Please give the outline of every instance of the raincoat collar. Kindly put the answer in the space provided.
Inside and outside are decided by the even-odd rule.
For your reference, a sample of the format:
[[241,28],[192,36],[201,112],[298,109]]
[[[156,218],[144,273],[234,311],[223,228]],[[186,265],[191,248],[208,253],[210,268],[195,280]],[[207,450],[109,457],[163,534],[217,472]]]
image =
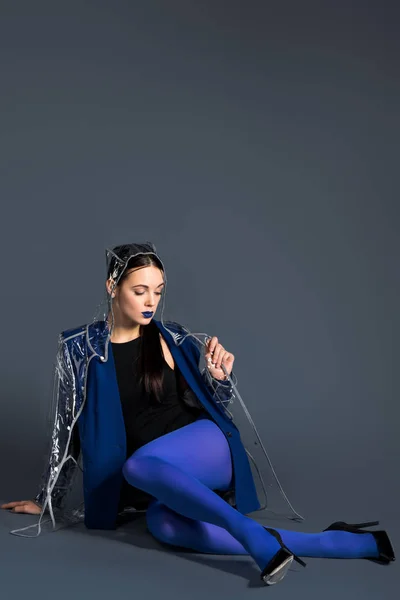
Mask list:
[[[101,320],[88,324],[86,329],[87,341],[89,347],[94,354],[107,361],[108,349],[108,343],[110,339],[110,330],[107,321],[103,320]],[[154,322],[170,346],[175,344],[170,340],[171,334],[165,328],[159,320],[153,319]]]

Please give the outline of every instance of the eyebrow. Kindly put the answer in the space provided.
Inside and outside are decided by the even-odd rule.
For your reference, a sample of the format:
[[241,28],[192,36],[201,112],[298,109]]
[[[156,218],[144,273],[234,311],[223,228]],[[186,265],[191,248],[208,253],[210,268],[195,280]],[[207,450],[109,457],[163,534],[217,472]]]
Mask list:
[[[137,284],[131,287],[143,287],[147,289],[149,289],[149,286],[142,284]],[[158,285],[157,288],[162,286],[166,284],[162,283]]]

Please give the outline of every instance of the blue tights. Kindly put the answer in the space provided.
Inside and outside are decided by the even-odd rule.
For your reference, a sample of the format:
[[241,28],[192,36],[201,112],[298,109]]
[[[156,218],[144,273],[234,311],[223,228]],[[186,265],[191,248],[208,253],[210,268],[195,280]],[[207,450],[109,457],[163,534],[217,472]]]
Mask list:
[[[149,506],[146,515],[148,529],[155,538],[165,543],[188,548],[204,553],[239,555],[251,555],[261,571],[280,547],[279,542],[255,520],[240,513],[212,490],[229,490],[232,477],[232,466],[229,445],[223,433],[211,419],[201,418],[195,422],[158,438],[141,447],[128,458],[123,467],[123,474],[128,483],[147,492],[155,498]],[[284,543],[296,556],[327,558],[350,558],[375,557],[379,555],[374,537],[371,533],[358,534],[341,531],[330,531],[318,533],[306,533],[274,528],[280,533]]]

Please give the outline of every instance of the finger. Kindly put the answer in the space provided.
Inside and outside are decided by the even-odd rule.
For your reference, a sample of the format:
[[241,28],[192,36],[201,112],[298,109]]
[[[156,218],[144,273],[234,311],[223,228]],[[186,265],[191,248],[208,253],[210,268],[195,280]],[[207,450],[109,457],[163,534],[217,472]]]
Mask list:
[[209,349],[212,355],[213,354],[218,343],[218,338],[215,336],[213,336],[210,343],[209,348]]
[[233,362],[235,358],[233,354],[227,351],[225,351],[224,355],[221,362],[226,366],[233,364]]
[[229,356],[229,353],[225,351],[223,351],[220,356],[219,359],[218,364],[218,368],[222,368],[222,364],[224,364],[225,366],[227,356]]
[[208,359],[211,359],[212,357],[211,353],[207,348],[207,351],[205,353],[205,358],[208,362]]
[[222,356],[220,362],[220,367],[222,370],[222,366],[223,364],[226,368],[227,367],[230,354],[229,353],[225,351]]
[[215,365],[213,357],[212,356],[207,358],[207,366],[210,371],[215,371]]
[[18,513],[22,513],[26,512],[26,505],[20,505],[22,506],[17,506],[11,511],[14,512]]
[[213,363],[219,368],[221,362],[221,358],[225,351],[225,350],[220,343],[216,347],[213,357]]
[[15,502],[10,502],[2,505],[1,508],[12,508],[16,506],[22,505],[22,504],[27,501],[13,501]]
[[211,358],[211,349],[210,351],[211,345],[211,338],[209,338],[206,343],[206,345],[204,349],[205,354],[205,358]]
[[215,338],[209,338],[205,350],[205,356],[208,360],[208,358],[212,358],[213,349],[212,340]]
[[214,377],[214,375],[221,375],[222,371],[221,367],[217,367],[215,364],[214,367],[211,363],[210,367],[210,371]]

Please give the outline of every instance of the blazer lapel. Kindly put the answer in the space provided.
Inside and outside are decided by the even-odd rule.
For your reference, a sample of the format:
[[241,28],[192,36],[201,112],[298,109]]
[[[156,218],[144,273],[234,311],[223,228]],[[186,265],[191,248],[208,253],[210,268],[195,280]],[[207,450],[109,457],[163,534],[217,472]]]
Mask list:
[[188,385],[192,390],[205,408],[215,420],[223,419],[229,423],[231,423],[225,414],[213,401],[211,396],[204,383],[193,353],[190,348],[188,339],[179,346],[176,345],[169,332],[162,326],[161,322],[154,320],[161,332],[167,344],[175,362]]

